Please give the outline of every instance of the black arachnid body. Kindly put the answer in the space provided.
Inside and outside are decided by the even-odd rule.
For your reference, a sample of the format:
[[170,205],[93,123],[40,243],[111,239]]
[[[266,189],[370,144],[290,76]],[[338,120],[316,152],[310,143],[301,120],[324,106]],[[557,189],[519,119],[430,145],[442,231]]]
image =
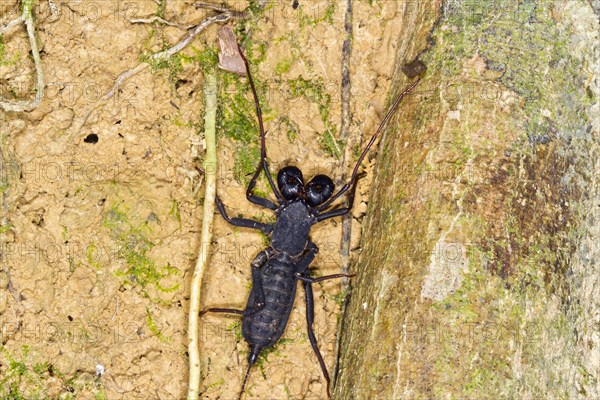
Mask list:
[[[252,287],[245,309],[211,308],[204,310],[201,314],[208,312],[234,313],[242,316],[242,333],[250,348],[249,363],[239,397],[241,399],[252,366],[262,350],[275,344],[281,337],[286,327],[295,300],[297,281],[302,281],[305,295],[308,337],[327,383],[327,392],[330,393],[330,379],[313,331],[314,307],[312,284],[330,279],[354,276],[343,274],[330,275],[314,278],[310,276],[309,267],[319,249],[309,238],[311,226],[327,219],[347,214],[351,210],[357,184],[357,170],[377,136],[398,106],[401,99],[417,85],[419,78],[397,98],[357,161],[349,181],[334,195],[334,182],[326,175],[317,175],[305,185],[301,170],[294,166],[286,166],[277,173],[277,186],[270,174],[266,155],[265,134],[258,97],[250,72],[248,62],[240,47],[239,52],[244,61],[247,75],[253,94],[260,131],[261,151],[260,162],[246,190],[246,197],[250,202],[274,211],[277,218],[275,224],[267,224],[249,219],[229,217],[222,202],[217,196],[216,205],[223,218],[232,225],[260,230],[270,237],[270,246],[258,254],[252,262]],[[264,172],[278,202],[254,195],[253,190],[260,172]],[[347,192],[347,206],[330,209],[332,203]]]

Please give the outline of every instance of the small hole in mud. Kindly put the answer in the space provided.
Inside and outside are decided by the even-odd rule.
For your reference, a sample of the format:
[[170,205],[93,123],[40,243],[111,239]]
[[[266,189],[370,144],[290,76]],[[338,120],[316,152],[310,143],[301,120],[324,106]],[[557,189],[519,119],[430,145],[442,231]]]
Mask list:
[[121,120],[118,120],[113,124],[118,125],[116,124],[121,124]]
[[67,317],[69,321],[73,321],[73,317],[69,315]]
[[31,220],[32,223],[37,226],[42,227],[44,226],[44,218],[43,214],[37,214],[34,219]]
[[104,198],[103,198],[99,200],[98,205],[101,206],[105,203],[106,199]]
[[91,133],[93,134],[89,134],[85,139],[84,137],[84,142],[87,143],[95,144],[97,143],[99,139],[97,134]]

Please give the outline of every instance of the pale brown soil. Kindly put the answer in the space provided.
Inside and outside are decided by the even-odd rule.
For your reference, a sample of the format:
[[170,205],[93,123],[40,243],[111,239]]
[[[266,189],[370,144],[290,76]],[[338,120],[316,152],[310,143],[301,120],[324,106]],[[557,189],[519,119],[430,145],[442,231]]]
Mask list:
[[[67,378],[74,377],[74,398],[100,398],[99,391],[108,399],[184,399],[187,389],[187,318],[190,276],[199,247],[202,193],[194,195],[199,182],[194,160],[203,113],[202,74],[197,63],[186,63],[176,77],[182,82],[175,87],[165,71],[153,73],[147,69],[127,82],[121,93],[95,112],[80,131],[72,131],[72,124],[107,90],[122,71],[136,66],[143,51],[159,49],[157,36],[149,38],[153,26],[129,23],[129,18],[148,18],[157,11],[155,1],[60,2],[60,13],[52,15],[46,1],[38,1],[36,21],[47,85],[46,97],[39,108],[31,113],[0,114],[3,178],[8,184],[2,203],[2,224],[11,227],[1,235],[0,320],[2,345],[8,353],[20,358],[22,345],[30,345],[29,364],[46,362]],[[316,105],[299,99],[292,104],[281,95],[274,71],[277,64],[297,50],[302,54],[283,78],[322,78],[332,99],[331,121],[339,121],[344,5],[337,1],[332,21],[302,27],[298,12],[287,2],[277,2],[267,11],[252,39],[267,42],[266,57],[255,79],[269,84],[271,115],[287,116],[301,128],[293,143],[270,121],[266,121],[268,152],[273,172],[287,164],[301,165],[307,176],[328,172],[339,185],[340,162],[321,150],[318,134],[324,129]],[[355,1],[353,51],[351,60],[352,114],[351,137],[368,137],[384,114],[394,61],[399,16],[396,2]],[[326,397],[324,380],[307,338],[303,296],[300,292],[285,335],[288,341],[269,356],[262,372],[258,367],[251,374],[246,398],[263,399],[317,399]],[[250,261],[265,244],[256,232],[230,227],[216,214],[211,257],[205,277],[202,305],[243,308],[249,289]],[[202,398],[231,399],[237,396],[247,364],[247,345],[232,328],[236,317],[206,316],[201,327],[203,371]],[[180,272],[160,282],[165,288],[179,283],[177,290],[163,294],[149,285],[146,293],[115,273],[127,269],[117,232],[138,231],[155,245],[146,255],[159,266],[170,265]],[[4,37],[8,58],[17,54],[18,62],[0,66],[0,82],[3,98],[31,96],[34,80],[26,35],[22,29]],[[339,307],[334,298],[340,291],[339,281],[315,285],[316,319],[314,328],[328,367],[332,373]],[[218,190],[232,215],[271,216],[245,200],[243,187],[232,178],[233,157],[238,145],[222,137],[218,144]],[[311,237],[321,250],[313,265],[323,275],[339,272],[340,220],[315,226]],[[194,10],[190,2],[168,0],[164,18],[183,24],[199,22],[207,12]],[[370,174],[362,180],[355,204],[352,247],[356,258],[360,233],[359,219],[365,214]],[[41,385],[49,398],[69,398],[67,380],[45,374]],[[300,1],[300,10],[314,18],[323,15],[330,1]],[[198,49],[216,45],[216,26],[192,43]],[[183,32],[173,26],[157,29],[167,43],[176,44]],[[20,8],[17,3],[3,4],[0,17],[4,23]],[[112,209],[128,216],[116,229],[109,226]],[[5,353],[0,354],[0,375],[8,370]],[[93,378],[97,363],[107,368],[100,379]],[[98,144],[83,142],[90,133],[98,135]],[[23,394],[37,384],[23,382]],[[245,3],[236,2],[236,9],[245,9]],[[290,48],[293,39],[300,50]],[[150,314],[157,329],[151,329]]]

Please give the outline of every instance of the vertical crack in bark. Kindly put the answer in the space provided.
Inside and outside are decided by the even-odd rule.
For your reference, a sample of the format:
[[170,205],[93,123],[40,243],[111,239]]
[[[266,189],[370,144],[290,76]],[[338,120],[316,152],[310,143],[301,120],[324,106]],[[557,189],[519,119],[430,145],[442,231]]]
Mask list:
[[[344,27],[346,34],[342,49],[342,71],[341,94],[341,111],[340,140],[345,143],[345,148],[342,163],[342,182],[347,179],[347,169],[349,160],[352,155],[352,146],[347,145],[352,117],[350,109],[351,82],[350,77],[350,60],[352,48],[352,0],[346,0],[346,10]],[[342,235],[340,245],[341,269],[342,273],[349,274],[350,266],[350,246],[352,217],[352,213],[348,213],[342,217]],[[335,363],[333,373],[333,387],[335,388],[338,372],[339,353],[342,322],[345,315],[350,294],[348,291],[341,306],[340,315],[338,326],[335,353]],[[349,278],[341,278],[342,292],[350,290],[350,283]]]

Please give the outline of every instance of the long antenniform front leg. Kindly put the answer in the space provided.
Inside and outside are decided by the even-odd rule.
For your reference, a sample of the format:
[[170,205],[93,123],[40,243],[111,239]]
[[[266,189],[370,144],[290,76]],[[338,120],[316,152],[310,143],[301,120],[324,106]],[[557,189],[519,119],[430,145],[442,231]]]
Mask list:
[[[401,93],[396,100],[380,124],[378,128],[371,138],[368,144],[360,156],[353,170],[350,180],[334,195],[327,201],[317,208],[318,213],[317,220],[321,221],[325,219],[343,215],[349,212],[352,207],[358,179],[357,178],[358,170],[367,153],[374,143],[378,135],[391,117],[399,105],[403,97],[411,91],[419,82],[421,78],[418,78],[415,82]],[[349,190],[351,188],[348,198],[348,206],[324,212],[337,199]]]
[[258,205],[275,210],[279,207],[270,200],[255,195],[252,193],[257,181],[259,175],[262,169],[264,171],[273,192],[280,203],[284,200],[276,186],[270,173],[266,154],[265,131],[262,117],[262,113],[255,85],[251,74],[248,62],[242,50],[238,44],[238,50],[245,64],[246,72],[251,88],[255,104],[257,117],[259,124],[261,148],[261,154],[259,164],[255,173],[250,181],[246,192],[246,196],[248,200]]

